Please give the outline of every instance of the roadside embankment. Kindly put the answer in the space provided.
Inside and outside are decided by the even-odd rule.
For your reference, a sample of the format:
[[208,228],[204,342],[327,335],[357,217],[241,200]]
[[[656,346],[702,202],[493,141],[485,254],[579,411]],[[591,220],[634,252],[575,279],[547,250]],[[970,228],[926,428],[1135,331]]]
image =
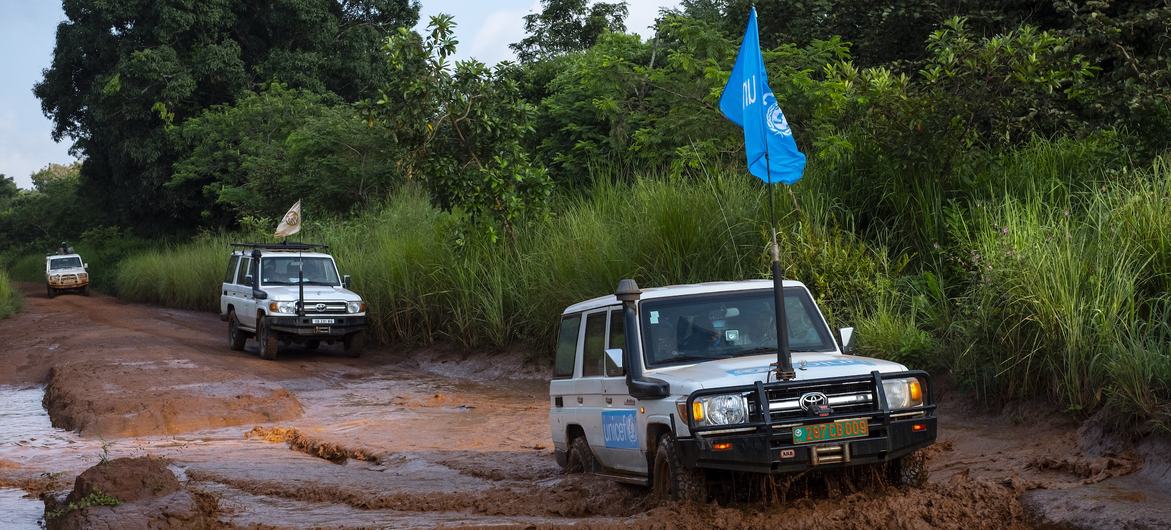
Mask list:
[[0,270],[0,319],[6,318],[16,313],[22,306],[22,299],[20,294],[11,281],[9,275],[4,270]]

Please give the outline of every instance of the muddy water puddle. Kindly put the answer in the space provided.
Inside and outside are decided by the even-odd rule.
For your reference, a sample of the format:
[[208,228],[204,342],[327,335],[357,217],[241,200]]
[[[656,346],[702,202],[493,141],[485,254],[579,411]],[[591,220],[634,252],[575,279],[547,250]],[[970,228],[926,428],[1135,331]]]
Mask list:
[[0,514],[3,514],[3,520],[0,524],[6,529],[15,530],[26,530],[43,528],[42,524],[44,505],[40,500],[30,497],[23,491],[18,489],[0,488]]

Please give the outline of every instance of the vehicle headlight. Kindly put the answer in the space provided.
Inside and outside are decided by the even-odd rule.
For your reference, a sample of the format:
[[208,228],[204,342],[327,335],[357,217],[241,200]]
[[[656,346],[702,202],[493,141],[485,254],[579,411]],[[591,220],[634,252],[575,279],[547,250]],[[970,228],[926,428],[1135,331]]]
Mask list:
[[695,400],[691,414],[697,424],[716,425],[725,425],[743,423],[747,421],[748,412],[746,400],[743,396],[736,394],[719,395],[702,397]]
[[360,302],[347,302],[347,313],[360,313],[365,311],[365,303],[358,301]]
[[295,314],[297,311],[297,301],[280,302],[274,301],[269,304],[269,310],[276,313],[289,314]]
[[918,378],[902,378],[898,379],[883,380],[883,386],[887,402],[891,409],[902,409],[915,407],[923,404],[923,388],[921,383]]

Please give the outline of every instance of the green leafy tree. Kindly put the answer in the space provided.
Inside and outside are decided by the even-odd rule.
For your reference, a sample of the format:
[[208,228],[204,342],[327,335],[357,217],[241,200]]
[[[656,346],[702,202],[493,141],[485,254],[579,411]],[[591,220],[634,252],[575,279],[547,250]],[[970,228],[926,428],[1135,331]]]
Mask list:
[[541,0],[541,11],[524,16],[524,28],[527,36],[519,42],[510,45],[521,62],[525,63],[543,60],[568,53],[585,50],[594,45],[604,32],[625,32],[624,21],[629,12],[626,1],[611,3],[584,0]]
[[235,104],[217,106],[175,128],[171,133],[188,154],[177,161],[174,176],[166,186],[176,196],[196,198],[201,206],[204,222],[212,226],[232,225],[241,218],[251,215],[279,215],[295,200],[304,199],[306,211],[342,213],[384,195],[397,181],[385,127],[367,122],[353,107],[330,96],[323,96],[304,89],[292,89],[274,83],[261,92],[245,94]]
[[377,48],[381,40],[396,27],[413,25],[417,18],[417,3],[410,0],[330,0],[266,1],[116,0],[96,3],[83,0],[64,0],[65,21],[58,26],[53,61],[34,90],[46,115],[54,121],[53,139],[73,138],[73,151],[84,159],[80,179],[85,194],[113,219],[127,225],[162,229],[184,226],[205,208],[196,200],[163,192],[163,185],[171,180],[171,164],[184,154],[180,146],[170,145],[166,131],[214,105],[229,103],[247,91],[274,81],[317,92],[331,92],[351,102],[365,96],[387,79]]
[[424,181],[435,202],[442,208],[462,211],[473,226],[493,241],[502,233],[512,239],[517,225],[530,218],[544,216],[552,186],[545,169],[533,164],[521,141],[533,131],[534,107],[522,98],[514,66],[504,62],[493,69],[476,60],[458,61],[453,69],[447,59],[455,52],[452,16],[440,15],[432,18],[426,38],[404,28],[387,42],[386,49],[392,75],[370,112],[386,125],[401,152],[399,170],[406,180],[418,179]]

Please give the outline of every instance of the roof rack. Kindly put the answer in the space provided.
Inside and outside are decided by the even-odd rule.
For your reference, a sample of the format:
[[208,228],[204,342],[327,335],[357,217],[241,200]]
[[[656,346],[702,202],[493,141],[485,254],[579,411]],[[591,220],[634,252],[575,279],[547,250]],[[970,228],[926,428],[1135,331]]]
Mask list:
[[291,242],[284,242],[280,243],[231,243],[232,247],[274,251],[309,251],[317,249],[329,249],[328,245],[320,243]]

